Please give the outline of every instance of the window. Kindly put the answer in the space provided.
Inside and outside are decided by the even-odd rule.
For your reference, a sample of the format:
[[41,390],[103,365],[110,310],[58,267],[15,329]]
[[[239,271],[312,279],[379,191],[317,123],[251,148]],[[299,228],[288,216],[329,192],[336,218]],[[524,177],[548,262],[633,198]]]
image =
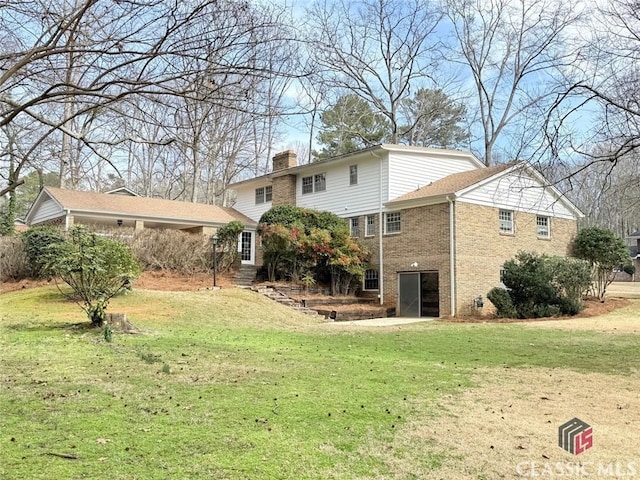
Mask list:
[[394,212],[390,213],[385,213],[385,233],[397,233],[401,231],[401,212]]
[[262,187],[256,188],[255,193],[255,203],[260,204],[272,201],[272,186]]
[[358,166],[356,165],[351,165],[349,168],[349,184],[352,185],[357,185],[358,181]]
[[302,194],[306,194],[315,192],[326,191],[326,173],[316,174],[317,175],[302,178]]
[[537,236],[540,238],[550,238],[549,217],[541,216],[536,216]]
[[314,192],[313,191],[313,177],[309,176],[311,177],[303,177],[302,180],[302,194],[306,194]]
[[366,218],[366,233],[365,231],[366,236],[374,236],[375,234],[375,215],[368,215]]
[[513,211],[507,210],[502,210],[502,208],[499,212],[499,229],[500,233],[509,234],[513,234],[514,232]]
[[316,174],[314,177],[314,191],[316,192],[325,191],[326,189],[326,176],[325,172],[320,174]]
[[366,269],[364,276],[364,290],[379,290],[379,274],[377,270],[371,269]]
[[351,218],[350,219],[350,228],[351,236],[354,237],[359,237],[359,217],[353,217]]

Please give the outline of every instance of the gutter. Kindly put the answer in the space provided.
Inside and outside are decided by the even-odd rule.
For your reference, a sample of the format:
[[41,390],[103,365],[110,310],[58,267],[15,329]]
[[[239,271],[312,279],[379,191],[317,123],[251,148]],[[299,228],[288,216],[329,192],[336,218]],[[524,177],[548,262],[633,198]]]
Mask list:
[[66,212],[65,217],[65,231],[68,231],[69,229],[69,218],[71,214],[71,210],[67,208],[63,210]]
[[449,215],[450,255],[450,316],[455,317],[456,307],[456,303],[455,296],[456,298],[455,273],[455,236],[454,219],[455,219],[454,212],[454,202],[448,195],[446,199],[449,203]]

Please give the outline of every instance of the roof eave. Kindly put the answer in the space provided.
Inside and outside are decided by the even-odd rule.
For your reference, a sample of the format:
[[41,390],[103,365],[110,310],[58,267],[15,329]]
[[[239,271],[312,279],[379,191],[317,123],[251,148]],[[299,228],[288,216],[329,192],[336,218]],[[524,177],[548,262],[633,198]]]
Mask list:
[[[71,215],[100,216],[127,219],[131,220],[135,219],[143,221],[147,220],[159,222],[178,223],[190,223],[208,226],[223,226],[234,220],[242,221],[244,224],[248,223],[246,220],[235,218],[231,220],[206,220],[194,218],[182,217],[174,217],[155,215],[118,212],[98,210],[89,210],[85,209],[69,208],[68,210]],[[251,226],[257,226],[257,223],[247,218]]]
[[449,200],[456,200],[456,194],[452,192],[447,194],[434,195],[426,197],[415,198],[403,200],[392,200],[384,203],[384,206],[393,209],[407,209],[438,204],[446,202]]

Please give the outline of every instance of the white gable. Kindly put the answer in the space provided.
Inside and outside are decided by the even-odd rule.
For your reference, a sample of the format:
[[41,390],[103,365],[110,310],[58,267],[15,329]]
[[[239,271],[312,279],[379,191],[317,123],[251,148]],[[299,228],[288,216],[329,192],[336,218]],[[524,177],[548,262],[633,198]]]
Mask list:
[[27,213],[25,220],[28,225],[35,225],[58,218],[64,215],[65,213],[61,206],[47,194],[45,190],[42,190]]
[[458,201],[471,203],[491,207],[507,209],[568,219],[576,219],[576,213],[570,208],[569,204],[558,195],[556,190],[540,181],[524,169],[518,168],[500,176],[494,177],[485,182],[470,187],[457,193]]
[[454,155],[444,150],[440,155],[438,151],[434,153],[393,151],[389,153],[389,192],[385,201],[396,198],[455,173],[459,173],[479,168],[478,163],[470,154],[462,154],[458,152]]

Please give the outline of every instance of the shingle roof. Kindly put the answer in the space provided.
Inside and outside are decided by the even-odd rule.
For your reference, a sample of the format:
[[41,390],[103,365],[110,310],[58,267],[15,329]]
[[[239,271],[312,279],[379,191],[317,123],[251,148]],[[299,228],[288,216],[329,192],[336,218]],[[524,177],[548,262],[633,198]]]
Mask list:
[[45,191],[65,209],[93,213],[119,214],[146,217],[150,217],[197,222],[216,223],[227,223],[234,220],[253,225],[254,221],[234,209],[230,208],[211,205],[153,198],[69,190],[50,187],[45,187]]
[[450,175],[392,200],[392,202],[410,200],[452,194],[491,177],[514,166],[514,164],[503,164],[495,166],[473,170]]

